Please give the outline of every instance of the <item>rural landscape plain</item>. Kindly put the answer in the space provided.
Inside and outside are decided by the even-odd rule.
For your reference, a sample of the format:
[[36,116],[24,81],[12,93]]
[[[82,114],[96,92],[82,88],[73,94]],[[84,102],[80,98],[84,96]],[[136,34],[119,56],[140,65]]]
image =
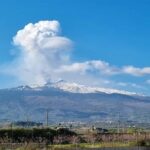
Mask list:
[[150,150],[150,8],[150,1],[146,0],[127,0],[125,1],[115,0],[23,0],[2,0],[0,3],[0,150]]

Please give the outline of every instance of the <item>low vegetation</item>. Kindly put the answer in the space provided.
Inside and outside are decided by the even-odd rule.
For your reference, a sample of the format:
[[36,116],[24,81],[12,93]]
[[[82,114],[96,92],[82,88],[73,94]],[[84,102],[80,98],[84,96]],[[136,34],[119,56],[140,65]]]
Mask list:
[[148,132],[143,132],[137,133],[139,132],[129,133],[111,133],[107,131],[107,133],[96,133],[92,131],[86,132],[86,134],[80,134],[70,130],[66,128],[60,128],[56,129],[48,128],[18,128],[14,129],[10,128],[11,129],[1,129],[0,132],[0,150],[6,149],[4,148],[6,147],[12,149],[21,150],[25,149],[30,150],[39,150],[45,147],[47,147],[47,149],[53,149],[57,150],[61,149],[68,149],[68,150],[77,148],[82,149],[98,148],[105,147],[119,147],[140,146],[150,146],[150,133]]

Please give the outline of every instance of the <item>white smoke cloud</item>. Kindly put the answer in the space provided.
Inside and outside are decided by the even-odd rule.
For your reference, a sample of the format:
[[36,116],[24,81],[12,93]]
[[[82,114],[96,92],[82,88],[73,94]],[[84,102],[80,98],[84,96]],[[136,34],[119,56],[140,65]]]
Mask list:
[[13,37],[13,41],[14,45],[19,47],[20,52],[19,56],[15,62],[16,66],[13,73],[17,76],[19,77],[19,79],[28,84],[43,84],[52,78],[53,73],[55,68],[58,68],[61,64],[65,64],[69,62],[69,51],[71,48],[72,44],[71,40],[67,38],[60,35],[60,31],[61,31],[59,22],[57,21],[41,21],[39,22],[34,24],[30,23],[28,24],[22,29],[17,32],[16,36]]

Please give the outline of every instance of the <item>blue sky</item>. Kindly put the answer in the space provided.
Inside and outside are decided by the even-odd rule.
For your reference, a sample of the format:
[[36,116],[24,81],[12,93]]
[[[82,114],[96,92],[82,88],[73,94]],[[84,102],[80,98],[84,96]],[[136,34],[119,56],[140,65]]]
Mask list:
[[[124,1],[116,0],[44,0],[21,0],[23,1],[15,0],[2,0],[0,6],[0,69],[4,71],[4,66],[9,69],[11,65],[11,70],[16,67],[16,64],[12,65],[14,61],[19,54],[18,45],[15,45],[12,38],[17,35],[17,31],[22,29],[29,23],[36,23],[43,20],[57,20],[61,27],[61,35],[70,39],[73,43],[71,54],[69,54],[70,60],[69,65],[76,63],[85,63],[86,61],[99,60],[109,64],[108,69],[112,70],[113,67],[119,71],[105,75],[105,73],[97,73],[93,68],[87,71],[88,75],[86,84],[90,84],[90,79],[99,79],[99,85],[101,86],[143,93],[149,95],[150,85],[150,76],[149,69],[150,63],[149,59],[150,55],[150,4],[149,0],[122,0]],[[7,68],[4,74],[1,70],[0,79],[0,88],[12,87],[22,83],[27,83],[23,80],[21,80],[13,73],[9,74]],[[70,74],[68,78],[72,81],[76,74]],[[79,76],[76,80],[80,82],[84,78]],[[132,66],[132,70],[128,67],[125,72],[123,67]],[[67,75],[63,74],[58,77],[62,78]],[[101,83],[103,79],[108,84]],[[101,72],[107,71],[102,69]]]

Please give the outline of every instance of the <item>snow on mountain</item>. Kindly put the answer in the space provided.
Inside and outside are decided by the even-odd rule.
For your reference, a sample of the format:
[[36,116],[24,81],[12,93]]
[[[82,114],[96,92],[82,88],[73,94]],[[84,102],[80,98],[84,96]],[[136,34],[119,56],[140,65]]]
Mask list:
[[93,87],[79,84],[75,83],[72,83],[62,80],[55,82],[49,82],[44,85],[38,85],[24,86],[20,86],[16,88],[19,90],[32,90],[30,89],[34,90],[39,91],[43,89],[44,88],[56,88],[67,92],[76,93],[100,93],[113,94],[113,93],[127,95],[138,95],[137,93],[121,90],[109,88],[97,87]]
[[131,92],[120,90],[108,88],[96,87],[92,87],[88,86],[75,83],[72,83],[62,80],[55,82],[49,82],[44,85],[39,86],[37,85],[29,86],[33,88],[31,89],[37,90],[41,90],[46,87],[48,88],[50,87],[59,89],[67,92],[76,93],[100,93],[98,92],[109,94],[114,94],[112,93],[127,95],[138,95],[137,93]]
[[12,90],[12,89],[21,91],[26,90],[31,90],[33,88],[27,85],[23,85],[25,86],[19,86],[15,88],[9,89],[7,90]]

